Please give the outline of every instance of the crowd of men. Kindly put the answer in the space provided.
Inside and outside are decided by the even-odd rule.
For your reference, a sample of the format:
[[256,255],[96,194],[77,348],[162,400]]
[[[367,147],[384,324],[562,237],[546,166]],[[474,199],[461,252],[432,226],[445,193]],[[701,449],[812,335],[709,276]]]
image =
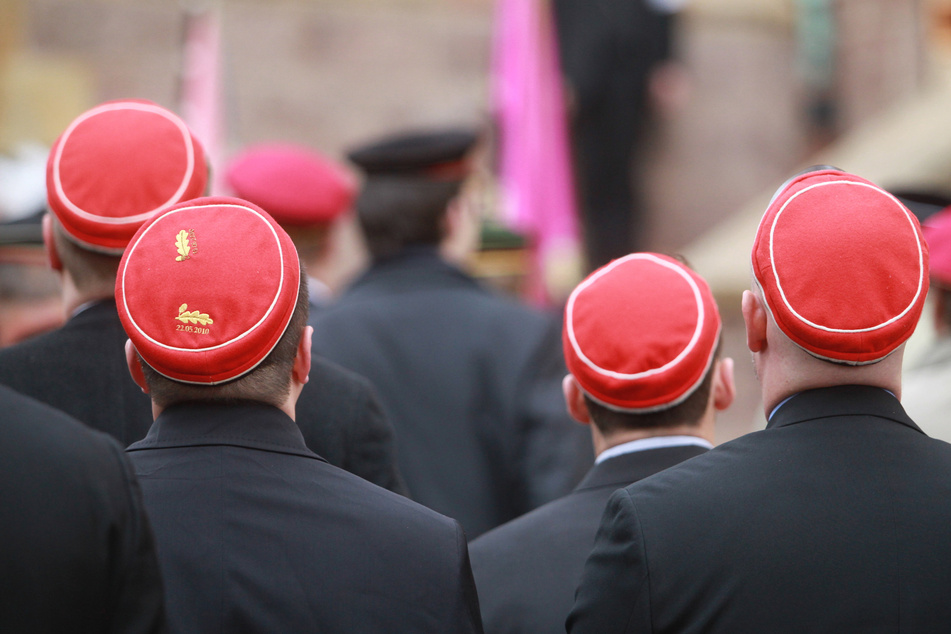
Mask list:
[[[951,549],[942,533],[951,520],[951,445],[927,436],[902,409],[902,359],[929,292],[929,244],[933,244],[935,277],[947,276],[951,223],[939,217],[925,228],[895,196],[861,177],[825,165],[796,175],[779,188],[764,214],[750,256],[752,276],[741,310],[768,426],[714,448],[715,416],[735,400],[733,360],[722,355],[721,313],[706,281],[679,258],[641,251],[615,258],[583,279],[556,316],[487,290],[466,272],[459,256],[473,247],[479,218],[463,194],[476,135],[464,130],[394,135],[352,150],[349,168],[303,147],[249,147],[224,168],[233,196],[207,196],[209,167],[201,145],[177,115],[149,101],[123,100],[103,103],[73,120],[49,152],[43,236],[69,318],[61,327],[0,351],[0,540],[0,632],[853,632],[937,632],[951,624]],[[344,228],[360,228],[370,261],[343,272],[330,264]],[[951,312],[942,292],[938,316]]]

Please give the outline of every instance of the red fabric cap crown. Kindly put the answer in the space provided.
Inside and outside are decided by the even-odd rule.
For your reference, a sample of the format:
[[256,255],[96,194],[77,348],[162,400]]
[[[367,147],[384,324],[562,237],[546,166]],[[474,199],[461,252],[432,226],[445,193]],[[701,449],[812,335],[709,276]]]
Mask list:
[[171,379],[187,383],[214,384],[234,379],[252,370],[269,354],[283,334],[295,309],[300,283],[299,261],[294,245],[278,224],[259,207],[236,198],[214,197],[197,199],[176,205],[144,224],[132,239],[121,260],[116,283],[117,306],[125,330],[142,358],[156,371]]
[[613,261],[591,274],[571,293],[566,306],[563,333],[563,346],[568,369],[588,396],[614,410],[636,412],[658,411],[675,406],[687,398],[701,383],[714,358],[721,327],[719,312],[708,285],[701,277],[673,258],[653,253],[635,253]]
[[249,148],[230,162],[226,175],[227,180],[236,195],[262,207],[278,222],[285,225],[302,226],[328,223],[349,209],[355,197],[357,187],[356,178],[341,165],[316,152],[292,145],[271,144]]
[[752,250],[752,270],[775,321],[786,336],[809,353],[823,359],[855,365],[880,361],[905,341],[915,329],[928,289],[928,253],[917,219],[897,198],[863,178],[833,170],[810,172],[793,179],[777,193],[761,221]]
[[930,267],[930,277],[944,287],[951,287],[951,206],[927,218],[922,225],[922,230],[929,249]]
[[47,188],[49,205],[67,233],[81,245],[100,252],[119,254],[142,223],[157,212],[181,201],[201,196],[205,190],[208,174],[202,147],[183,121],[173,113],[153,103],[142,100],[109,101],[86,112],[73,121],[53,145],[47,165]]

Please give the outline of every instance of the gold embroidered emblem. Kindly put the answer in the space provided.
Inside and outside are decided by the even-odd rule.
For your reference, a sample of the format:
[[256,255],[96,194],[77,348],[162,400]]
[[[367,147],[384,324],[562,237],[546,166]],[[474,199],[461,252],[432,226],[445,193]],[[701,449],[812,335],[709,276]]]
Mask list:
[[179,309],[179,315],[174,318],[184,323],[206,325],[214,323],[212,318],[207,314],[201,313],[197,310],[189,311],[187,304],[182,304]]
[[179,254],[176,258],[176,261],[182,261],[190,258],[191,247],[189,243],[189,233],[182,229],[177,235],[175,243],[176,248]]

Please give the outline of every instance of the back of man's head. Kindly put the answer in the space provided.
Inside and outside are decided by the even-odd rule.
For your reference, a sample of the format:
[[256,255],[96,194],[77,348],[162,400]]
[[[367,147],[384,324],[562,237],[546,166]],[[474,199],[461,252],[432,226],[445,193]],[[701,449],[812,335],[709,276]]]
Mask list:
[[459,193],[463,182],[471,171],[470,153],[477,140],[472,130],[449,129],[394,134],[351,150],[347,156],[367,177],[356,204],[358,218],[371,255],[377,259],[397,254],[407,247],[439,245],[446,233],[444,218],[449,204]]
[[697,425],[708,408],[713,372],[719,347],[721,322],[717,306],[708,285],[700,276],[673,258],[653,253],[635,253],[613,261],[588,276],[571,294],[566,305],[563,332],[564,353],[569,371],[583,392],[592,421],[604,435],[624,430],[658,430],[671,427]]
[[108,101],[78,116],[53,144],[47,163],[47,200],[56,222],[45,224],[44,235],[54,268],[66,268],[79,286],[102,285],[105,278],[111,284],[120,255],[140,225],[158,212],[181,201],[201,196],[208,182],[208,169],[201,145],[178,116],[154,103],[142,100]]
[[811,356],[838,364],[855,365],[873,364],[887,357],[911,336],[919,319],[928,287],[928,252],[916,217],[892,195],[865,179],[832,168],[803,173],[785,184],[773,198],[759,226],[751,256],[753,276],[772,320],[785,337]]
[[116,298],[122,324],[142,362],[154,403],[163,408],[181,401],[233,399],[254,400],[278,406],[287,398],[295,356],[307,320],[306,277],[302,276],[297,253],[289,237],[271,217],[251,203],[232,197],[201,198],[176,205],[148,221],[135,235],[122,258],[116,283]]

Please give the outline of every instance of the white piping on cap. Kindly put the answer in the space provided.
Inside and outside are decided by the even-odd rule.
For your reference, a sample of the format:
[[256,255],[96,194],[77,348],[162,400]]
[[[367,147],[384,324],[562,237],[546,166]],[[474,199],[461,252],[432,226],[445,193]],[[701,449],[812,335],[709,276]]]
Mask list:
[[[120,225],[142,222],[160,210],[178,202],[186,190],[195,169],[195,160],[191,135],[186,125],[178,117],[162,108],[149,104],[130,102],[120,102],[102,105],[85,113],[72,122],[63,134],[54,154],[53,163],[53,179],[55,190],[59,198],[68,209],[82,218],[100,223]],[[172,122],[181,132],[186,147],[187,164],[183,179],[175,193],[165,202],[153,209],[133,216],[115,217],[108,217],[90,213],[76,205],[65,193],[60,176],[60,163],[64,149],[70,136],[79,125],[95,115],[119,110],[136,110],[153,113],[163,117]]]
[[[574,351],[584,364],[594,371],[604,376],[620,380],[636,380],[662,373],[679,364],[695,347],[701,335],[705,319],[705,312],[699,288],[693,278],[679,266],[650,254],[639,253],[625,256],[616,260],[590,277],[575,289],[569,298],[566,308],[566,325],[568,337]],[[697,324],[690,340],[686,346],[674,359],[659,367],[636,373],[620,373],[600,367],[585,355],[577,341],[573,326],[573,310],[575,301],[579,294],[594,282],[620,264],[635,259],[649,260],[659,265],[674,271],[687,282],[691,289],[697,305],[698,315]]]
[[187,210],[202,209],[211,207],[220,208],[227,207],[239,209],[250,212],[259,218],[271,232],[277,245],[281,264],[280,282],[270,305],[259,321],[235,337],[222,343],[204,348],[182,348],[168,345],[157,341],[144,332],[133,317],[127,302],[125,277],[129,267],[125,266],[122,272],[122,301],[127,315],[135,330],[144,338],[159,347],[178,352],[194,353],[210,351],[225,347],[247,336],[261,326],[274,309],[280,296],[284,283],[283,250],[279,237],[274,229],[260,213],[248,207],[232,204],[203,204],[178,208],[162,215],[146,228],[134,243],[129,246],[127,260],[131,257],[140,242],[158,223],[162,219],[179,212]]
[[[910,214],[896,198],[887,192],[875,186],[865,183],[841,180],[817,183],[801,190],[789,198],[777,212],[770,227],[769,242],[769,256],[774,278],[782,300],[787,309],[800,321],[814,328],[828,332],[849,334],[867,332],[883,328],[899,320],[914,307],[922,291],[925,273],[923,263],[923,253],[922,246]],[[774,258],[774,233],[780,216],[791,202],[801,195],[816,188],[831,185],[844,185],[865,187],[885,195],[895,203],[908,222],[914,236],[918,252],[919,272],[918,287],[914,296],[908,306],[899,314],[877,325],[858,329],[839,329],[817,324],[803,317],[790,304],[782,287]]]

